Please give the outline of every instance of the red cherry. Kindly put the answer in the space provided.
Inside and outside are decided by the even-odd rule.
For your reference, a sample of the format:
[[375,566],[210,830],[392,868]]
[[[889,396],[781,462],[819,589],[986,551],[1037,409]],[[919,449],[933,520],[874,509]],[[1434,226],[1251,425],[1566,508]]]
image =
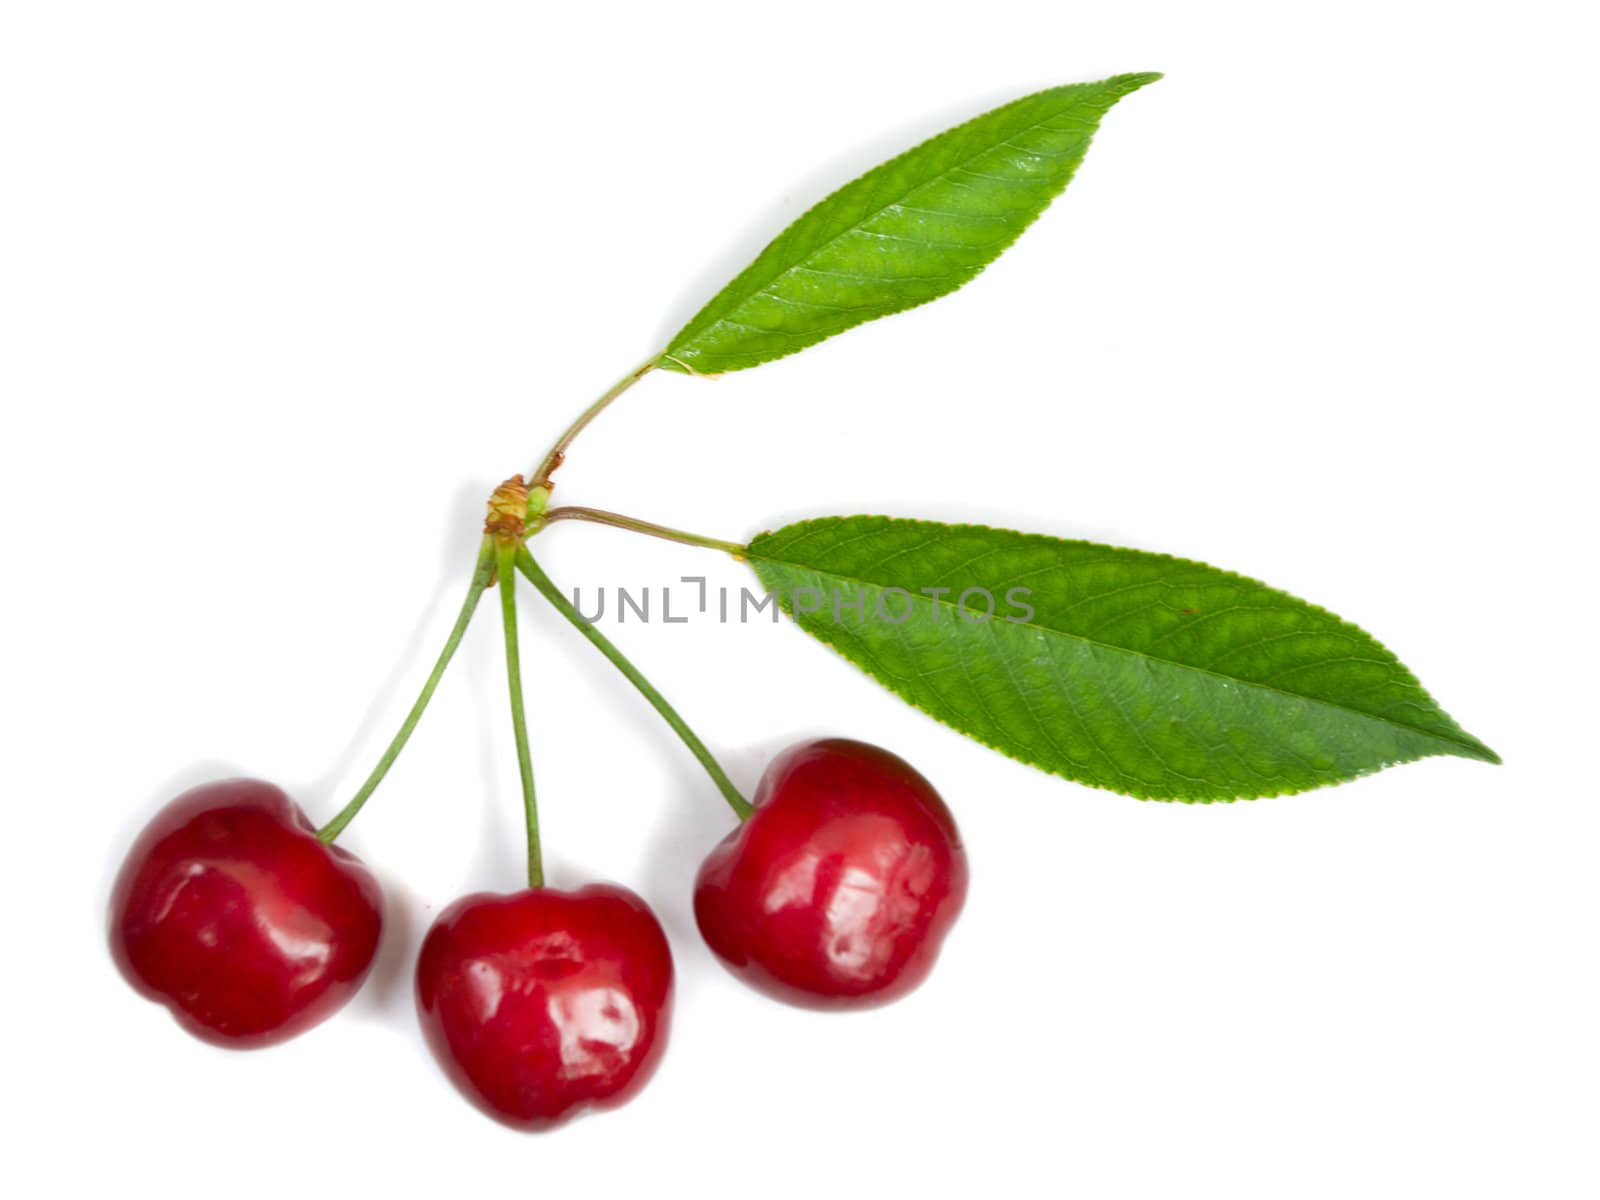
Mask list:
[[551,1128],[588,1107],[608,1108],[623,1104],[644,1086],[664,1052],[672,1002],[673,968],[667,938],[653,913],[637,895],[619,886],[593,885],[571,892],[542,887],[506,895],[474,894],[458,900],[441,913],[425,938],[417,966],[417,1004],[424,1033],[438,1061],[465,1095],[495,1119],[522,1130]]
[[966,859],[952,815],[930,784],[902,759],[878,747],[843,739],[825,739],[792,746],[771,763],[757,788],[754,813],[711,852],[698,873],[694,899],[697,922],[709,946],[736,975],[763,991],[793,1003],[814,1008],[864,1007],[889,1002],[914,989],[930,972],[941,942],[963,906],[968,878]]
[[131,986],[149,998],[165,1004],[183,1026],[206,1041],[247,1049],[284,1040],[327,1018],[354,994],[371,967],[381,931],[381,891],[369,870],[346,851],[320,842],[305,815],[278,787],[260,780],[238,779],[204,784],[175,798],[151,820],[127,854],[112,895],[110,940],[114,959]]

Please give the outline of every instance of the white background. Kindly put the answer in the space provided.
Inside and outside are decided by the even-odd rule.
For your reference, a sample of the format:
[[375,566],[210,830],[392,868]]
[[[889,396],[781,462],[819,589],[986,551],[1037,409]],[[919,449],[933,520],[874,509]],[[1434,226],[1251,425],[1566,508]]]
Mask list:
[[[157,1195],[655,1195],[670,1175],[705,1196],[1055,1194],[1094,1197],[1594,1197],[1597,1055],[1592,442],[1595,233],[1593,31],[1578,3],[693,4],[12,3],[0,10],[0,389],[3,396],[4,690],[7,1172],[47,1195],[78,1185]],[[696,765],[620,678],[529,595],[525,634],[549,870],[558,886],[612,878],[645,894],[672,935],[681,981],[669,1056],[634,1104],[535,1138],[493,1125],[451,1091],[418,1041],[408,972],[429,914],[464,891],[518,886],[520,820],[496,628],[482,620],[400,767],[344,840],[379,871],[392,906],[376,975],[349,1009],[293,1044],[246,1055],[201,1046],[119,981],[103,945],[109,880],[136,829],[177,789],[226,773],[273,778],[324,820],[353,789],[403,713],[456,608],[488,489],[533,461],[572,414],[668,335],[805,205],[911,141],[1035,87],[1151,68],[1168,76],[1113,110],[1074,185],[1006,257],[958,295],[720,382],[652,376],[584,437],[560,478],[560,496],[735,539],[803,515],[865,511],[969,519],[1190,555],[1269,580],[1372,629],[1506,765],[1437,759],[1304,796],[1210,808],[1141,803],[1035,773],[936,726],[789,626],[611,626],[749,789],[772,754],[802,736],[840,733],[890,746],[931,776],[959,815],[975,871],[969,904],[930,983],[901,1005],[863,1015],[811,1015],[762,999],[726,977],[695,936],[688,895],[696,863],[732,820]],[[719,556],[590,527],[554,528],[538,545],[562,584],[661,586],[688,572],[737,588],[748,576]]]

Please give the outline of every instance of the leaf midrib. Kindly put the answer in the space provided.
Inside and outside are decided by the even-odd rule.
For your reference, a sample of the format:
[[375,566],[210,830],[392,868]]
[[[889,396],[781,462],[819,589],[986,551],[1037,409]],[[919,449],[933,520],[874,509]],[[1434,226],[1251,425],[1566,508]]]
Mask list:
[[[1145,654],[1129,648],[1042,625],[1032,621],[1010,621],[1009,624],[1028,628],[1044,634],[1068,638],[1090,646],[1210,677],[1228,683],[1290,698],[1342,713],[1353,715],[1459,747],[1468,752],[1468,756],[1486,761],[1494,760],[1485,756],[1486,748],[1467,735],[1468,740],[1461,740],[1440,732],[1421,728],[1381,715],[1302,693],[1255,682],[1154,654]],[[830,576],[867,588],[884,588],[883,584],[853,575],[759,554],[747,547],[747,551],[753,559]],[[959,607],[946,600],[906,591],[914,603],[920,598],[930,606],[939,605],[956,611],[959,619]],[[1418,692],[1431,701],[1426,691],[1417,685]],[[791,612],[796,621],[800,618]]]

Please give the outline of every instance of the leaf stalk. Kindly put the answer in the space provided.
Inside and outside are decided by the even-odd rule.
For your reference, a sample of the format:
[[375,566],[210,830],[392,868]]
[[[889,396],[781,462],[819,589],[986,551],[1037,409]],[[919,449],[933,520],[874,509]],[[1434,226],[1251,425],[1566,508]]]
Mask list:
[[551,475],[562,465],[569,447],[581,432],[612,403],[659,364],[659,354],[639,365],[616,383],[580,414],[555,442],[531,475],[531,488],[552,489]]
[[563,506],[547,510],[543,513],[541,525],[564,520],[576,520],[604,525],[679,543],[724,552],[741,561],[746,557],[746,547],[738,543],[708,537],[600,509],[580,506]]

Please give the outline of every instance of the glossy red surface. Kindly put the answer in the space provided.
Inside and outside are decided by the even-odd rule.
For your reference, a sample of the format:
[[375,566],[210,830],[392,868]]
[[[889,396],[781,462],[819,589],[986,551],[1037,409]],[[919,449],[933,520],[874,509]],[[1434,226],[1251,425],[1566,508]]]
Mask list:
[[321,843],[302,811],[276,786],[259,780],[235,779],[203,785],[174,798],[145,828],[125,858],[112,898],[110,940],[114,958],[125,977],[140,993],[167,1006],[182,1025],[201,1038],[226,1046],[248,1048],[284,1040],[323,1020],[351,997],[370,969],[382,929],[381,891],[368,869],[347,852]]
[[634,1096],[655,1070],[667,1040],[673,989],[673,966],[667,940],[654,914],[638,896],[620,887],[594,884],[571,893],[545,887],[505,895],[475,894],[456,901],[441,914],[424,940],[417,968],[417,1005],[425,1035],[438,1060],[462,1092],[488,1114],[515,1128],[534,1130],[552,1127],[590,1107],[611,1108]]
[[757,788],[754,813],[711,852],[697,876],[694,903],[697,922],[709,946],[732,971],[757,988],[792,1003],[819,1008],[863,1007],[895,1000],[917,986],[930,972],[942,941],[964,903],[968,876],[966,857],[952,816],[930,784],[903,760],[873,745],[841,739],[826,739],[792,746],[772,762]]

